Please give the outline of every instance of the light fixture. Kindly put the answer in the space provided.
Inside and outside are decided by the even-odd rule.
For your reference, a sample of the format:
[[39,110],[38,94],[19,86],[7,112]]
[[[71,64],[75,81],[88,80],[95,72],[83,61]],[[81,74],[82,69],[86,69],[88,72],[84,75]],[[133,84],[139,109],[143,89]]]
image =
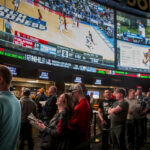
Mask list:
[[38,80],[30,80],[26,82],[33,83],[38,83]]

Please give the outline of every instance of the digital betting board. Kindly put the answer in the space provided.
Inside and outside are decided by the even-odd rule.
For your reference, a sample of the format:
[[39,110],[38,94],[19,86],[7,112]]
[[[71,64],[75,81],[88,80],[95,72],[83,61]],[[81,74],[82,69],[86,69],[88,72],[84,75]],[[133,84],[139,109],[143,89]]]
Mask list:
[[12,0],[0,0],[0,30],[9,34],[14,35],[13,43],[18,45],[45,53],[47,55],[53,55],[62,57],[73,60],[79,60],[83,62],[88,62],[92,65],[97,65],[105,67],[114,67],[114,10],[91,1],[86,2],[82,1],[78,1],[72,0],[71,2],[64,0],[60,1],[50,0],[27,0],[19,1],[18,8],[12,3]]
[[[141,73],[122,71],[113,70],[97,68],[83,65],[79,65],[74,63],[69,63],[64,61],[54,60],[56,59],[51,59],[47,57],[45,57],[34,55],[27,53],[15,52],[17,51],[1,48],[0,46],[0,56],[4,56],[10,58],[17,59],[21,61],[26,61],[34,63],[42,64],[51,66],[60,67],[68,69],[71,69],[81,71],[87,72],[96,73],[100,75],[107,75],[124,76],[128,77],[141,78],[150,79],[150,74],[146,73]],[[93,81],[94,81],[93,84],[98,83],[100,86],[100,83],[102,83],[100,78],[95,77]],[[15,72],[14,75],[16,74],[18,77],[18,66],[17,69],[17,75]],[[96,80],[97,78],[97,82]]]
[[[0,49],[0,56],[4,56],[16,59],[23,61],[25,61],[41,64],[52,66],[60,67],[70,69],[76,70],[89,72],[93,73],[100,72],[98,73],[102,74],[106,71],[104,69],[101,70],[94,67],[80,65],[73,63],[66,62],[48,58],[49,57],[43,57],[35,55],[33,55],[29,53],[23,53],[12,50],[1,48]],[[108,71],[106,69],[107,73]]]
[[117,65],[118,69],[123,70],[135,72],[145,72],[150,73],[150,25],[150,19],[138,17],[133,15],[117,11]]

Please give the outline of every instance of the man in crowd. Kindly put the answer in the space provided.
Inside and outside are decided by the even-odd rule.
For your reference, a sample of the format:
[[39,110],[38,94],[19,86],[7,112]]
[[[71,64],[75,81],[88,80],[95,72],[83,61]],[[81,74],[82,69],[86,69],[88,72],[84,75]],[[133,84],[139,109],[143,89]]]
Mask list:
[[72,94],[75,99],[77,99],[78,102],[74,109],[74,112],[70,121],[69,127],[70,131],[74,134],[70,137],[74,139],[74,140],[71,141],[74,143],[71,143],[72,147],[73,148],[77,146],[78,148],[78,150],[84,149],[85,150],[89,149],[89,144],[85,143],[90,139],[90,117],[91,119],[90,113],[91,115],[89,103],[87,99],[85,97],[82,89],[80,85],[78,84],[74,84],[76,85],[72,86]]
[[19,7],[19,4],[20,0],[13,0],[12,2],[14,5],[14,11],[17,11]]
[[43,105],[45,104],[40,104],[44,102],[45,103],[47,99],[47,97],[44,92],[46,91],[42,88],[40,89],[39,90],[39,94],[35,101],[37,105],[37,110],[39,117],[38,115],[39,119],[41,119],[42,121],[43,117]]
[[145,143],[143,142],[147,140],[147,115],[150,109],[149,101],[150,97],[150,93],[149,90],[146,94],[146,95],[143,99],[142,105],[140,106],[142,106],[141,119],[141,131],[142,129],[141,139],[143,143],[141,144]]
[[111,91],[110,89],[106,89],[104,92],[104,100],[102,100],[99,102],[98,115],[101,121],[102,125],[102,150],[108,150],[108,143],[109,141],[108,142],[109,137],[110,121],[110,119],[108,113],[108,109],[112,107],[112,106],[115,101],[114,99],[111,99]]
[[23,96],[20,100],[21,109],[22,113],[21,118],[21,124],[20,139],[19,150],[24,150],[24,141],[27,140],[28,142],[28,150],[33,150],[34,146],[32,135],[32,127],[27,118],[27,116],[31,113],[33,113],[36,117],[36,105],[34,101],[30,98],[30,89],[26,88],[23,88],[22,92],[22,96]]
[[50,123],[49,122],[56,113],[57,109],[56,100],[57,102],[57,95],[56,97],[57,88],[54,86],[50,86],[48,92],[49,97],[48,98],[43,108],[43,121],[46,121],[46,123]]
[[125,90],[120,88],[119,88],[117,89],[116,90],[116,99],[117,101],[113,104],[112,108],[109,108],[108,110],[108,114],[110,114],[111,122],[111,134],[113,146],[116,148],[117,147],[121,150],[126,150],[125,139],[125,124],[127,116],[129,106],[128,101],[127,103],[124,99],[125,95]]
[[139,143],[140,143],[139,139],[140,141],[140,120],[141,106],[137,99],[135,99],[135,90],[133,89],[129,89],[128,96],[125,100],[129,103],[129,108],[127,116],[127,144],[129,150],[137,149],[140,147]]
[[148,102],[147,105],[148,110],[147,113],[147,127],[148,131],[147,132],[147,136],[149,136],[150,138],[150,88],[149,90],[146,95],[147,95]]
[[144,96],[142,94],[142,87],[141,86],[137,86],[137,89],[135,95],[136,99],[141,103],[143,100]]
[[143,146],[144,144],[144,140],[146,140],[146,126],[147,122],[146,115],[146,111],[147,107],[146,109],[147,102],[147,98],[146,100],[145,96],[142,95],[142,87],[141,86],[137,86],[136,94],[136,98],[139,102],[141,106],[141,110],[140,121],[141,122],[140,129],[141,130],[140,135],[140,146]]
[[6,66],[0,65],[0,150],[16,150],[16,146],[18,141],[19,134],[21,121],[21,111],[19,102],[13,93],[9,91],[10,87],[10,84],[12,79],[12,75],[10,71]]

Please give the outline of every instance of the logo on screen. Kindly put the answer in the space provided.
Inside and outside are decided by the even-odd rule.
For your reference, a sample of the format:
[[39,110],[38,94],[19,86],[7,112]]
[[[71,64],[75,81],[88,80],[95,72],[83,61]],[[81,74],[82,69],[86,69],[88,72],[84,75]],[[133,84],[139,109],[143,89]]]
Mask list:
[[40,30],[47,30],[46,22],[44,21],[40,21],[39,19],[30,17],[20,13],[12,10],[8,8],[1,5],[0,6],[0,18],[6,19],[10,19],[9,20],[19,24],[21,24],[25,26],[26,26]]

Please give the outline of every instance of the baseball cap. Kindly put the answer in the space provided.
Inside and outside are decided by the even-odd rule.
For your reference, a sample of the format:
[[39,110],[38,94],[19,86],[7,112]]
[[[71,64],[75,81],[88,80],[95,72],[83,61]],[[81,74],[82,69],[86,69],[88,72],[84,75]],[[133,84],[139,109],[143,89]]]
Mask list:
[[82,89],[80,85],[76,84],[72,86],[71,86],[70,90],[72,93],[78,91],[82,91]]
[[43,88],[39,89],[40,94],[41,93],[44,93],[45,89],[44,91],[44,88]]
[[142,89],[142,87],[140,86],[136,86],[137,89]]

